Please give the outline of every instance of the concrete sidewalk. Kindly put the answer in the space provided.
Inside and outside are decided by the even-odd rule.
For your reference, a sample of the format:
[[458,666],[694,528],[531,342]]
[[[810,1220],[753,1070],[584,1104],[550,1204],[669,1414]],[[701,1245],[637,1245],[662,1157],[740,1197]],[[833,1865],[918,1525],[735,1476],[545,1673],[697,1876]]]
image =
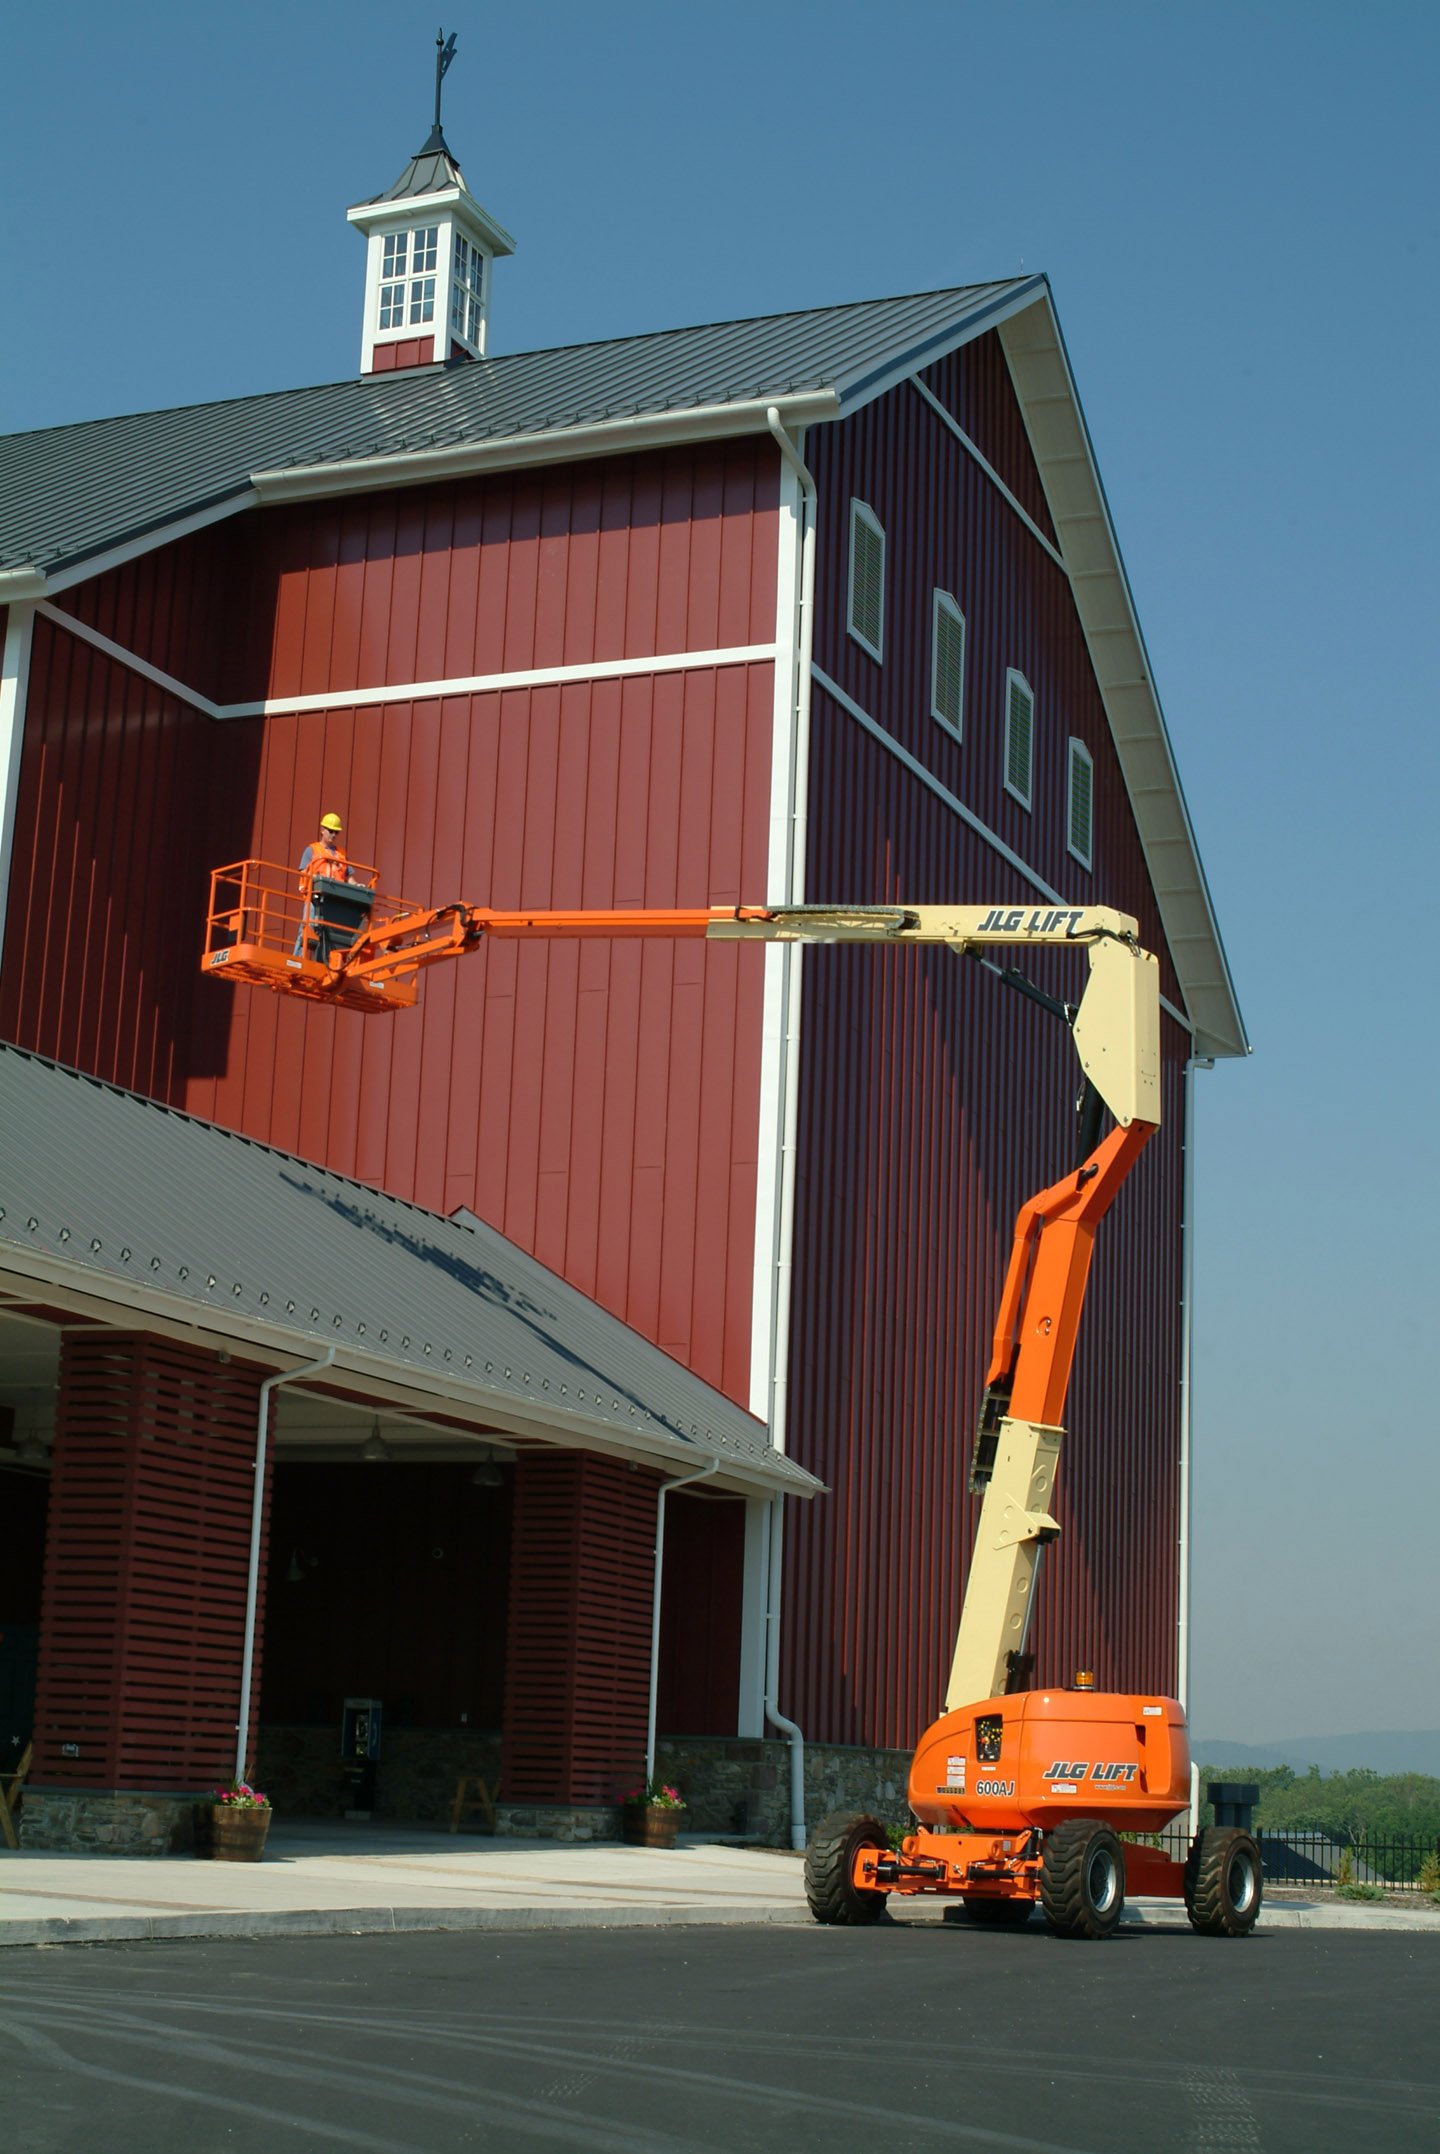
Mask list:
[[[281,1822],[273,1826],[264,1861],[257,1865],[199,1860],[57,1855],[23,1851],[0,1855],[0,1946],[186,1937],[209,1938],[469,1929],[807,1923],[801,1861],[781,1852],[684,1835],[675,1851],[504,1839],[392,1826]],[[1260,1918],[1263,1929],[1311,1927],[1440,1932],[1440,1912],[1316,1898],[1268,1902]],[[1187,1930],[1183,1909],[1173,1902],[1139,1899],[1126,1908],[1126,1924]],[[948,1910],[936,1900],[890,1901],[898,1920],[939,1923]]]

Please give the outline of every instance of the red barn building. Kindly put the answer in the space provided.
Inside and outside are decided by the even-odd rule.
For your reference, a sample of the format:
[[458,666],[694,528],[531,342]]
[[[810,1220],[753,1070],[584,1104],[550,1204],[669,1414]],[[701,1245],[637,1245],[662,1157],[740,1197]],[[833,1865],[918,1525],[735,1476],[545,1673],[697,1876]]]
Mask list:
[[[391,190],[349,212],[368,242],[361,376],[336,384],[69,427],[1,442],[0,887],[0,1745],[35,1744],[24,1826],[34,1844],[175,1845],[197,1793],[252,1758],[290,1810],[353,1808],[365,1777],[338,1757],[345,1700],[384,1700],[375,1803],[396,1815],[445,1815],[462,1771],[498,1782],[502,1826],[599,1831],[650,1757],[685,1772],[698,1823],[788,1832],[784,1745],[805,1742],[811,1817],[911,1743],[939,1705],[966,1571],[969,1434],[1016,1205],[1070,1162],[1074,1076],[1063,1026],[950,953],[592,941],[495,945],[428,973],[415,1011],[368,1016],[204,981],[197,965],[211,867],[249,857],[294,864],[327,809],[343,814],[347,850],[414,901],[615,908],[804,901],[1108,902],[1136,915],[1162,966],[1165,1123],[1105,1228],[1073,1394],[1057,1544],[1032,1642],[1041,1681],[1087,1663],[1107,1689],[1184,1686],[1190,1071],[1246,1046],[1194,839],[1046,281],[1039,276],[511,356],[487,353],[491,272],[513,242],[471,196],[438,129]],[[1033,968],[1061,996],[1074,986],[1054,954]]]

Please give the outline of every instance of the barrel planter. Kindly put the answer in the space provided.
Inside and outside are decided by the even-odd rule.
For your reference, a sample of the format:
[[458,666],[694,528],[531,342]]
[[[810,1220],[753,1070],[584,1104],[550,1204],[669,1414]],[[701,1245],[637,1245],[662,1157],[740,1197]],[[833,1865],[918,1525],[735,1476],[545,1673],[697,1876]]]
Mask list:
[[627,1844],[664,1848],[674,1848],[682,1812],[678,1807],[651,1805],[627,1805],[622,1810],[622,1837]]
[[261,1861],[272,1812],[271,1807],[213,1804],[210,1809],[210,1855],[216,1861]]

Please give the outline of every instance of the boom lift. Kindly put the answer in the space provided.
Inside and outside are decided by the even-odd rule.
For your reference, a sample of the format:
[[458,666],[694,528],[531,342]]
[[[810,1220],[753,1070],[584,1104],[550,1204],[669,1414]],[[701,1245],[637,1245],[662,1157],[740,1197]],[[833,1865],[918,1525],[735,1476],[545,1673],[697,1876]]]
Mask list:
[[[311,884],[308,905],[291,870],[253,859],[214,871],[202,969],[214,975],[376,1015],[414,1005],[420,971],[497,939],[587,936],[946,945],[973,956],[1069,1023],[1085,1080],[1081,1164],[1021,1207],[1002,1294],[971,1465],[970,1489],[983,1497],[944,1708],[914,1751],[907,1792],[916,1826],[892,1849],[885,1826],[865,1813],[834,1813],[812,1835],[804,1869],[810,1910],[820,1923],[865,1924],[880,1918],[889,1893],[958,1897],[975,1920],[1000,1926],[1027,1922],[1038,1902],[1053,1932],[1102,1939],[1118,1927],[1127,1890],[1183,1899],[1192,1926],[1209,1935],[1245,1936],[1259,1915],[1263,1875],[1255,1840],[1233,1827],[1200,1833],[1183,1863],[1143,1842],[1189,1807],[1190,1755],[1183,1709],[1170,1697],[1099,1692],[1083,1671],[1070,1689],[1027,1689],[1027,1635],[1042,1551],[1061,1531],[1049,1509],[1062,1440],[1062,1418],[1097,1227],[1161,1119],[1158,966],[1130,917],[1103,907],[792,906],[661,910],[498,911],[459,902],[426,909],[378,894],[375,870],[351,868],[349,882]],[[1078,1007],[1062,1004],[985,953],[1019,944],[1084,947],[1090,972]]]

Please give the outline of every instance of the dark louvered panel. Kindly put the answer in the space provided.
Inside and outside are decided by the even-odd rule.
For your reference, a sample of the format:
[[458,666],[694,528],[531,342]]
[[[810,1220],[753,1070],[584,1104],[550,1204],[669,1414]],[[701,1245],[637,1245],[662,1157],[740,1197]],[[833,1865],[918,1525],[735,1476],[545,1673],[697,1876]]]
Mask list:
[[37,1707],[35,1779],[42,1784],[149,1789],[203,1786],[232,1771],[241,1674],[260,1370],[153,1337],[95,1331],[66,1334],[62,1354],[55,1466],[47,1546]]
[[594,1456],[558,1452],[527,1455],[517,1465],[506,1697],[504,1793],[510,1801],[591,1802],[612,1800],[643,1773],[647,1713],[657,1477]]

